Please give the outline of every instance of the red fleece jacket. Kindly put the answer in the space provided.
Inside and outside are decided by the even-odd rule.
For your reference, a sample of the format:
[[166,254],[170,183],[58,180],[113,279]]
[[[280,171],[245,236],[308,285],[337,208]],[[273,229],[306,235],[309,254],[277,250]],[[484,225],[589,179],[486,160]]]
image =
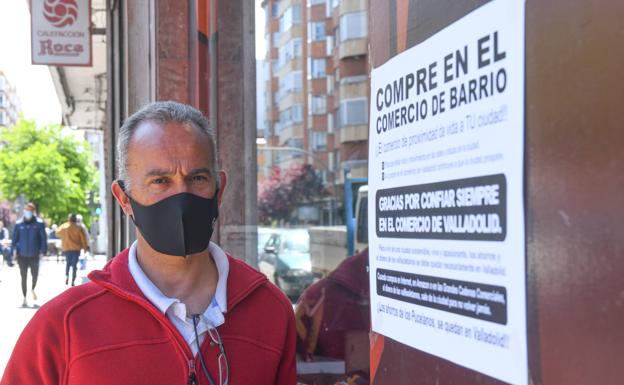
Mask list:
[[[168,318],[147,300],[136,284],[128,269],[128,250],[115,257],[102,271],[94,271],[89,276],[92,282],[69,289],[39,309],[22,334],[12,354],[1,381],[0,385],[50,385],[54,384],[81,385],[126,384],[130,385],[187,384],[193,371],[201,385],[209,383],[202,372],[198,356],[193,357],[189,346]],[[219,329],[229,364],[229,385],[269,384],[286,385],[296,384],[295,351],[295,323],[291,304],[285,296],[262,275],[240,261],[228,256],[230,267],[227,286],[227,311],[224,324]],[[210,376],[218,383],[218,346],[212,346],[210,338],[206,338],[201,348]]]

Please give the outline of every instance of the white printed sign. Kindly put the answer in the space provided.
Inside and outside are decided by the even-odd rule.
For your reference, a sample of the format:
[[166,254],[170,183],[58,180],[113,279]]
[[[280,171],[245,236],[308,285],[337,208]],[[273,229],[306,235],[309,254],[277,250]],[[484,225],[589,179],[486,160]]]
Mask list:
[[524,2],[495,0],[482,6],[420,44],[393,58],[372,72],[369,146],[369,244],[372,326],[373,330],[410,346],[509,383],[524,384],[528,383],[526,326],[524,209],[523,200],[524,92]]
[[31,55],[33,64],[65,66],[91,66],[91,33],[90,29],[91,19],[91,5],[90,0],[31,0]]

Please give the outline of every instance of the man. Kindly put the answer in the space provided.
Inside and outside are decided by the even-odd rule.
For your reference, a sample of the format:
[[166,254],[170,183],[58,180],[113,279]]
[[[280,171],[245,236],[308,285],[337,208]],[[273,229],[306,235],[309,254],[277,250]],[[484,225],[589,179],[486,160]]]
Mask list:
[[31,292],[33,301],[37,301],[37,296],[35,292],[38,276],[40,256],[44,255],[47,250],[47,238],[43,221],[36,217],[36,206],[31,202],[26,204],[23,213],[23,218],[18,221],[13,230],[11,255],[16,254],[21,277],[21,285],[23,296],[23,307],[28,307],[27,296],[27,279],[28,269],[30,269],[32,281]]
[[226,174],[216,168],[217,154],[213,135],[207,121],[200,112],[188,106],[173,102],[159,102],[147,106],[127,119],[119,131],[118,160],[120,180],[112,184],[112,192],[125,214],[132,218],[137,228],[137,241],[116,257],[102,270],[90,273],[91,282],[70,289],[41,308],[20,337],[0,383],[4,385],[15,384],[202,384],[257,385],[268,384],[295,385],[295,326],[292,306],[286,297],[262,275],[242,262],[227,255],[214,243],[209,242],[226,184]]
[[66,275],[65,284],[67,285],[69,281],[69,275],[70,267],[72,270],[72,276],[71,285],[74,286],[76,277],[78,260],[80,256],[81,250],[88,250],[89,246],[83,230],[77,222],[77,218],[76,214],[70,214],[68,217],[68,222],[64,223],[57,231],[58,236],[61,238],[61,245],[63,253],[66,258]]

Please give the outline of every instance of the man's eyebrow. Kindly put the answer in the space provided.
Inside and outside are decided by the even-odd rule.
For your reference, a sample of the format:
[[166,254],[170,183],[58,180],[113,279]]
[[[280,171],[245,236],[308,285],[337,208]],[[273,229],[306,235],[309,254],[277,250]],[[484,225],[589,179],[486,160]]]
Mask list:
[[[155,176],[160,176],[171,175],[175,173],[171,170],[163,169],[153,169],[148,171],[148,172],[144,175],[148,177]],[[191,170],[188,174],[189,175],[195,175],[203,173],[206,173],[212,176],[213,172],[210,168],[201,167],[203,168],[196,168]]]
[[189,175],[195,175],[203,173],[206,173],[212,175],[213,173],[213,171],[209,168],[194,168],[196,169],[192,169],[189,173]]
[[151,169],[144,175],[148,177],[153,176],[159,176],[170,175],[174,173],[170,170],[164,169]]

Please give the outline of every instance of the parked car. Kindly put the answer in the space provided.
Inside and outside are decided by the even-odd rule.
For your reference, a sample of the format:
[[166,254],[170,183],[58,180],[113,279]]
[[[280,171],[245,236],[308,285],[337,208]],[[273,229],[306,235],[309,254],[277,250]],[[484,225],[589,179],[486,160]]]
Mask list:
[[276,284],[279,288],[283,290],[292,301],[296,301],[300,295],[302,291],[319,278],[311,269],[310,242],[309,234],[307,229],[280,229],[279,231],[271,235],[265,244],[263,252],[259,260],[258,266],[260,271],[266,275],[270,281]]
[[259,259],[264,252],[264,248],[271,235],[279,232],[281,229],[266,227],[260,227],[260,225],[257,229],[257,255]]

